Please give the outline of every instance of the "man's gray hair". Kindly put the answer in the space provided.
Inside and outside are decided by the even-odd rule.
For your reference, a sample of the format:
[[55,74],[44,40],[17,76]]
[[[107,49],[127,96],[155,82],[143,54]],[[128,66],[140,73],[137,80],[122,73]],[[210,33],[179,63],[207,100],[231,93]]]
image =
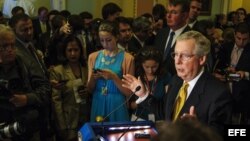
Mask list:
[[187,40],[194,39],[195,41],[195,47],[194,54],[196,54],[200,56],[202,56],[207,55],[210,51],[211,44],[209,40],[203,35],[199,32],[195,31],[190,31],[186,32],[182,34],[178,37],[177,38],[177,43],[178,41]]
[[6,39],[5,38],[7,34],[12,34],[13,36],[14,37],[15,37],[15,33],[14,32],[10,26],[7,26],[3,24],[0,24],[0,40]]

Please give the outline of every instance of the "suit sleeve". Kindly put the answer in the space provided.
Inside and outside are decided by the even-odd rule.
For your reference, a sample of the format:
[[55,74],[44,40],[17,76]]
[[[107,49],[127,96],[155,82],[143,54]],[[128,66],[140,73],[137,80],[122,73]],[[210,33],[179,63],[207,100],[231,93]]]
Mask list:
[[217,89],[218,93],[217,92],[218,96],[215,99],[215,100],[211,105],[208,112],[209,112],[208,125],[215,129],[216,130],[220,133],[223,134],[224,126],[225,124],[229,124],[231,123],[232,107],[232,102],[231,95],[227,89],[225,89],[221,90]]
[[158,100],[151,95],[148,96],[144,101],[139,104],[138,103],[138,108],[142,109],[146,111],[148,111],[148,113],[153,113],[155,117],[155,120],[164,120],[165,118],[164,106],[165,104],[164,105],[166,98],[167,100],[167,95],[165,94],[163,98],[160,100]]
[[49,103],[49,99],[51,92],[51,86],[48,79],[44,74],[40,68],[39,66],[34,63],[31,63],[29,67],[28,65],[27,68],[29,72],[29,76],[32,89],[32,92],[27,94],[28,100],[28,105],[34,105],[40,107],[44,107],[48,105]]
[[[56,124],[60,130],[66,129],[67,128],[66,123],[65,117],[64,116],[62,103],[61,90],[58,90],[54,88],[52,88],[52,107],[54,114],[55,112]],[[60,73],[58,73],[54,68],[51,72],[50,77],[51,80],[60,80]]]

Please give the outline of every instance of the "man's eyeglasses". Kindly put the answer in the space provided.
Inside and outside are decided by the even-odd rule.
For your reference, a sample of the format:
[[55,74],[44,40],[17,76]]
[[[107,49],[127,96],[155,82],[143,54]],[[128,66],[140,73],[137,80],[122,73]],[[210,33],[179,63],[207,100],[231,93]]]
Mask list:
[[15,45],[13,44],[3,44],[5,45],[0,45],[0,50],[1,52],[6,51],[10,49],[15,49]]
[[171,52],[171,55],[174,60],[178,58],[182,61],[187,61],[191,59],[191,58],[195,56],[195,54],[191,54],[181,53],[177,53],[173,52],[172,54]]

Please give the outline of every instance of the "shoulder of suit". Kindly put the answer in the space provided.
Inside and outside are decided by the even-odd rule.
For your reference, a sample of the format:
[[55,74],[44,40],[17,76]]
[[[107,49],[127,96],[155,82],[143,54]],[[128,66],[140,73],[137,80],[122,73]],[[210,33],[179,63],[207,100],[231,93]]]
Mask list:
[[250,51],[250,43],[248,43],[244,48],[244,50]]
[[222,82],[216,78],[211,74],[207,72],[203,72],[205,73],[200,77],[206,77],[206,79],[207,83],[205,83],[213,87],[213,89],[214,87],[216,91],[216,88],[220,88],[218,89],[222,88],[226,88],[226,85]]
[[160,30],[159,31],[157,34],[168,34],[170,30],[170,28],[168,27],[164,27],[166,28],[163,28]]

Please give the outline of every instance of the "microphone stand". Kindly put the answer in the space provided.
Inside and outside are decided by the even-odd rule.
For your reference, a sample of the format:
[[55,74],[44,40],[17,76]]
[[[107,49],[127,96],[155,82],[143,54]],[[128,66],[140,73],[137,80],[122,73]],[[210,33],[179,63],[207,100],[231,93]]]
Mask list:
[[104,129],[104,125],[103,124],[106,119],[112,114],[118,110],[131,99],[134,94],[135,96],[135,93],[141,89],[141,86],[137,86],[134,92],[130,95],[128,99],[126,100],[116,108],[110,112],[110,113],[105,116],[101,122],[102,132],[102,136],[104,136],[104,132],[105,130]]
[[[130,130],[130,127],[129,127],[125,130],[124,131],[119,137],[117,141],[121,141],[120,140],[127,132],[128,131]],[[137,118],[133,121],[131,122],[136,122],[139,118],[145,109],[145,108],[144,106],[141,112],[140,112],[138,116],[135,117]]]

